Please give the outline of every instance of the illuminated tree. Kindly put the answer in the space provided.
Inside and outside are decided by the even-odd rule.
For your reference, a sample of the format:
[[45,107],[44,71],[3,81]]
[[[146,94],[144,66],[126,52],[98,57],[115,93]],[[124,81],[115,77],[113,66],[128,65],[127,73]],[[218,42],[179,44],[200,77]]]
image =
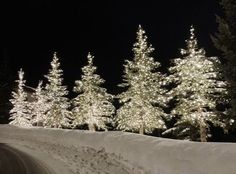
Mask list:
[[22,69],[20,69],[19,73],[18,71],[19,77],[19,79],[15,81],[18,83],[18,87],[17,92],[12,92],[13,99],[10,99],[11,104],[12,102],[13,107],[10,111],[10,120],[13,120],[8,124],[16,125],[22,127],[30,127],[32,126],[30,121],[31,119],[30,111],[28,107],[27,96],[27,95],[24,90],[25,82],[24,77],[24,73]]
[[69,123],[70,113],[68,109],[70,105],[66,96],[68,93],[66,86],[62,85],[63,80],[62,75],[63,71],[60,69],[60,65],[59,60],[56,54],[57,53],[54,53],[52,62],[51,63],[51,69],[49,70],[49,74],[45,76],[48,80],[48,84],[46,84],[45,91],[45,95],[47,98],[47,104],[46,108],[49,108],[46,113],[44,124],[47,127],[51,127],[60,128],[69,126]]
[[155,70],[160,66],[160,62],[155,62],[153,57],[149,56],[154,50],[151,45],[148,45],[144,30],[139,26],[137,33],[137,41],[134,45],[133,51],[134,53],[134,58],[132,61],[126,60],[126,64],[124,66],[124,82],[118,86],[120,86],[126,89],[126,91],[118,95],[119,100],[122,105],[117,111],[117,116],[116,120],[118,125],[118,129],[124,130],[139,131],[140,134],[144,134],[146,132],[150,132],[156,128],[165,128],[165,124],[162,118],[165,114],[162,108],[166,105],[167,99],[164,94],[167,91],[163,88],[165,76]]
[[39,126],[43,126],[43,124],[45,120],[45,116],[46,112],[49,108],[47,108],[48,106],[46,97],[43,92],[42,85],[42,81],[40,81],[37,88],[36,89],[34,95],[33,93],[33,97],[34,101],[31,104],[31,109],[32,117],[33,117],[31,121],[32,123],[32,125]]
[[178,58],[173,60],[174,66],[169,69],[172,74],[168,77],[175,82],[177,86],[169,93],[174,97],[176,97],[177,104],[175,108],[172,110],[172,114],[177,117],[180,117],[175,126],[172,130],[183,128],[182,129],[180,134],[184,134],[191,131],[191,127],[192,128],[199,130],[200,137],[201,141],[207,141],[207,132],[209,127],[208,123],[210,122],[216,125],[225,126],[221,118],[219,112],[216,111],[217,100],[223,99],[223,98],[227,92],[226,87],[226,83],[222,79],[221,69],[220,67],[221,63],[217,57],[206,57],[204,48],[199,49],[194,33],[194,29],[192,26],[190,30],[191,34],[190,39],[186,40],[187,46],[187,50],[181,50],[182,58]]
[[236,120],[236,19],[236,12],[235,14],[236,8],[236,1],[234,0],[220,0],[220,4],[223,9],[224,15],[220,17],[221,16],[217,16],[218,28],[218,30],[214,37],[212,37],[213,42],[216,48],[221,51],[222,55],[222,57],[225,61],[224,71],[225,77],[228,83],[229,83],[228,88],[231,108],[228,111],[228,116],[230,128],[234,122],[234,129],[236,125],[235,118]]
[[106,129],[106,124],[111,118],[115,111],[115,108],[112,103],[113,96],[107,93],[105,88],[102,88],[101,85],[105,82],[99,75],[95,74],[97,68],[93,65],[93,61],[94,57],[89,53],[87,57],[88,59],[88,65],[83,67],[82,70],[83,74],[81,80],[75,81],[74,91],[78,94],[76,98],[74,98],[73,103],[74,107],[72,111],[74,119],[73,124],[75,127],[82,124],[87,124],[90,131],[95,131],[96,127],[99,129]]

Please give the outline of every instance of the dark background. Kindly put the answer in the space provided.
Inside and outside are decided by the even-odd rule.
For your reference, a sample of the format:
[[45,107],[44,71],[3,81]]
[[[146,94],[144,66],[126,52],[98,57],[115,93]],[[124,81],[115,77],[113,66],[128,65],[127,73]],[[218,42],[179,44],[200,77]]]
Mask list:
[[148,36],[148,40],[156,50],[153,55],[158,61],[162,63],[162,70],[164,73],[169,65],[169,60],[179,56],[179,49],[185,47],[185,41],[189,36],[189,30],[191,25],[195,25],[197,38],[198,36],[199,45],[205,48],[208,55],[213,56],[219,55],[217,51],[213,46],[210,37],[216,31],[217,27],[215,20],[215,14],[220,14],[220,8],[217,0],[147,0],[143,1],[135,0],[126,1],[118,0],[105,0],[101,1],[83,0],[72,1],[46,0],[28,0],[18,1],[8,0],[0,3],[1,23],[1,59],[7,60],[10,69],[15,79],[17,78],[17,71],[22,67],[25,72],[25,77],[29,86],[36,87],[40,79],[45,80],[44,75],[48,73],[53,53],[56,50],[61,61],[61,67],[64,71],[65,84],[71,90],[75,80],[80,78],[81,72],[80,68],[86,64],[86,56],[89,50],[95,57],[95,64],[98,68],[98,72],[106,81],[105,86],[109,92],[115,94],[119,92],[116,84],[121,83],[124,59],[132,59],[132,47],[135,40],[138,24],[142,25]]
[[[17,77],[17,72],[21,67],[25,72],[25,76],[28,86],[36,87],[39,80],[45,80],[44,75],[47,74],[54,51],[57,51],[61,62],[61,67],[64,71],[64,75],[65,83],[71,91],[75,80],[80,79],[81,73],[81,67],[86,64],[86,57],[89,50],[95,57],[95,64],[98,68],[98,72],[106,81],[105,86],[111,94],[117,94],[122,90],[116,86],[122,82],[123,64],[125,59],[132,59],[132,48],[135,41],[138,25],[141,24],[147,34],[149,43],[156,49],[153,55],[157,61],[161,62],[162,66],[161,71],[166,72],[170,64],[170,60],[180,56],[179,49],[185,47],[185,40],[189,38],[189,31],[191,24],[195,27],[199,45],[205,49],[208,56],[219,56],[220,54],[214,47],[210,37],[217,31],[217,24],[215,18],[215,14],[222,15],[222,11],[220,6],[218,0],[144,0],[104,0],[100,1],[84,0],[66,0],[62,1],[58,0],[4,0],[0,2],[0,40],[1,44],[0,51],[0,63],[6,65],[8,71],[12,78],[12,83]],[[213,138],[209,141],[235,141],[235,133],[231,132],[226,136],[221,129],[216,128],[212,130]],[[71,92],[70,96],[74,94]]]

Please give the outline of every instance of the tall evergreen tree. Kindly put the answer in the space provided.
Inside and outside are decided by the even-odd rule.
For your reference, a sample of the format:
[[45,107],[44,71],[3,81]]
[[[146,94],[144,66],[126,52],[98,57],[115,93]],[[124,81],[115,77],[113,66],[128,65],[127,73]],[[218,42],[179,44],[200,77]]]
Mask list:
[[99,129],[106,129],[106,124],[111,118],[115,111],[115,108],[112,103],[113,97],[112,95],[107,93],[105,88],[100,87],[105,81],[99,75],[95,74],[97,68],[93,65],[93,61],[94,57],[89,53],[87,57],[88,59],[88,65],[84,66],[82,69],[83,74],[81,80],[75,81],[74,91],[78,94],[76,98],[74,98],[73,103],[74,107],[72,111],[74,119],[73,124],[75,127],[82,124],[87,124],[90,131],[95,131],[96,127]]
[[231,124],[235,123],[236,115],[236,12],[235,14],[236,8],[236,1],[234,0],[220,0],[220,5],[222,6],[224,13],[223,17],[217,16],[216,18],[218,25],[218,31],[216,32],[214,37],[212,37],[213,42],[216,48],[220,50],[222,53],[222,57],[226,61],[224,74],[225,74],[226,79],[230,85],[229,86],[229,93],[231,108],[229,111],[230,120],[229,123]]
[[47,127],[51,127],[60,128],[69,126],[69,121],[70,113],[68,109],[70,106],[68,99],[66,96],[68,93],[66,86],[62,86],[63,80],[62,76],[64,72],[60,69],[60,65],[59,60],[56,54],[57,53],[54,53],[52,62],[51,63],[51,68],[49,71],[48,75],[44,76],[48,79],[48,84],[46,84],[45,91],[45,95],[47,98],[47,108],[49,108],[46,114],[44,125]]
[[9,124],[15,125],[23,127],[30,127],[32,126],[30,121],[31,119],[30,111],[28,107],[27,96],[27,95],[24,90],[25,82],[27,82],[23,79],[24,77],[24,73],[22,69],[20,69],[19,73],[18,71],[19,79],[15,81],[18,83],[18,87],[17,92],[12,92],[13,99],[10,99],[11,104],[12,102],[13,107],[10,111],[10,120],[12,120]]
[[31,104],[31,109],[32,117],[33,117],[31,121],[33,126],[43,126],[43,124],[45,120],[45,116],[46,112],[49,108],[48,109],[47,99],[43,92],[44,92],[42,86],[42,81],[40,81],[36,89],[34,95],[33,93],[33,97],[34,101]]
[[216,109],[216,101],[223,98],[227,92],[226,87],[226,83],[222,79],[221,69],[220,67],[221,63],[217,57],[206,57],[204,48],[199,50],[197,40],[194,34],[194,29],[195,28],[191,27],[190,32],[191,32],[190,39],[186,40],[187,46],[186,50],[182,49],[181,52],[182,58],[178,58],[173,60],[174,66],[169,69],[171,73],[169,77],[177,86],[169,93],[174,97],[176,97],[177,105],[172,111],[172,115],[181,117],[176,123],[176,127],[171,130],[182,128],[182,134],[190,131],[191,133],[191,128],[196,128],[199,132],[201,141],[207,141],[207,133],[209,125],[207,124],[210,122],[216,125],[225,126],[219,114]]
[[160,67],[160,63],[153,60],[155,59],[149,55],[155,50],[151,45],[148,45],[146,36],[144,31],[140,25],[137,32],[137,41],[134,45],[133,51],[134,53],[134,57],[132,61],[126,60],[126,64],[124,66],[124,82],[119,85],[127,90],[119,95],[118,96],[119,100],[122,105],[117,111],[117,117],[118,129],[124,130],[139,131],[140,134],[144,134],[146,132],[150,132],[156,128],[165,128],[165,124],[162,118],[165,114],[162,107],[166,106],[167,99],[164,94],[167,91],[163,88],[165,76],[160,73],[161,72],[156,72],[157,68]]

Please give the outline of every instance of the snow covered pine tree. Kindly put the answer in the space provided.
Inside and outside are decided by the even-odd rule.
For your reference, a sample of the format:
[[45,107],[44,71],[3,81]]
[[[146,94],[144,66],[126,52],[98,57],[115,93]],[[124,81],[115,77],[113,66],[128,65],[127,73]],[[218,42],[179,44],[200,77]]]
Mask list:
[[165,114],[162,108],[166,106],[167,100],[165,96],[166,89],[162,87],[165,83],[164,80],[165,76],[155,70],[160,66],[160,62],[155,62],[153,57],[149,56],[154,50],[151,45],[149,46],[147,42],[147,38],[144,31],[140,25],[137,32],[137,41],[134,45],[133,51],[134,53],[134,58],[132,61],[126,60],[126,64],[124,66],[124,83],[120,84],[121,87],[126,88],[126,91],[118,95],[121,106],[117,111],[117,116],[116,120],[118,125],[117,128],[123,130],[139,131],[140,134],[144,134],[146,132],[152,132],[156,128],[165,128],[165,124],[162,118]]
[[[176,107],[172,111],[172,115],[180,117],[175,126],[175,127],[170,130],[174,131],[178,129],[183,129],[178,132],[181,134],[192,133],[191,128],[199,130],[200,138],[201,142],[207,141],[207,132],[209,127],[208,122],[224,127],[224,123],[220,121],[222,120],[218,111],[217,113],[216,106],[216,101],[222,97],[227,93],[226,87],[226,83],[222,79],[222,74],[221,63],[217,57],[206,57],[204,48],[199,49],[195,36],[193,27],[191,27],[190,32],[191,32],[190,39],[186,40],[187,46],[186,50],[182,49],[181,52],[184,58],[178,58],[173,60],[174,66],[169,68],[170,74],[169,79],[173,81],[177,85],[174,89],[170,91],[170,95],[176,98],[177,103]],[[188,138],[192,139],[190,134]]]
[[69,126],[70,116],[70,111],[68,110],[70,106],[68,99],[66,96],[68,93],[66,86],[62,85],[63,80],[62,76],[63,71],[60,69],[60,65],[58,57],[57,57],[56,53],[54,53],[52,62],[51,63],[51,69],[49,70],[49,74],[45,76],[48,80],[48,84],[46,84],[45,91],[45,95],[47,98],[47,102],[46,102],[48,110],[46,113],[44,125],[47,127],[51,127],[58,128],[67,127]]
[[12,93],[13,99],[10,99],[11,104],[12,102],[13,107],[10,111],[10,120],[13,120],[8,124],[16,125],[22,127],[30,127],[32,126],[31,121],[30,108],[29,110],[27,99],[27,95],[24,90],[25,82],[27,82],[23,79],[24,77],[24,73],[22,69],[20,69],[19,73],[18,71],[19,79],[15,81],[18,83],[18,87],[17,92],[13,91]]
[[111,118],[115,111],[115,108],[112,103],[113,97],[112,95],[107,93],[105,88],[100,87],[105,81],[99,75],[95,74],[97,68],[93,65],[93,61],[94,57],[89,53],[87,57],[88,61],[88,65],[84,66],[82,69],[83,74],[80,80],[75,81],[75,85],[74,90],[78,95],[74,98],[73,103],[74,108],[72,110],[73,115],[74,119],[73,123],[74,127],[84,124],[88,124],[89,130],[95,131],[97,126],[98,129],[106,129],[106,124]]

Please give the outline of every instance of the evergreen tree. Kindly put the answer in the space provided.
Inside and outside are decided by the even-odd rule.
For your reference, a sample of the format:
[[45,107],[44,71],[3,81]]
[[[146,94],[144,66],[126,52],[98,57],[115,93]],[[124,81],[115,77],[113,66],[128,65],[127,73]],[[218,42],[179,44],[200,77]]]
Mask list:
[[75,127],[82,124],[87,124],[90,131],[95,131],[96,127],[99,129],[106,129],[106,124],[114,113],[115,112],[115,108],[112,103],[113,97],[112,95],[107,93],[105,88],[102,88],[101,85],[105,82],[99,75],[95,74],[97,68],[93,65],[93,61],[94,57],[89,53],[87,57],[88,59],[88,65],[83,67],[82,70],[83,74],[81,80],[75,81],[74,91],[78,94],[76,98],[74,98],[73,103],[74,107],[72,111],[74,118],[73,124]]
[[33,95],[34,100],[31,104],[31,108],[32,116],[33,117],[31,121],[32,123],[32,125],[39,126],[43,126],[43,124],[45,120],[45,116],[46,112],[49,108],[47,108],[48,106],[46,97],[43,93],[42,85],[42,81],[40,81],[37,88],[36,89],[34,94]]
[[144,31],[140,25],[137,32],[137,41],[134,45],[133,51],[134,53],[134,58],[132,61],[126,60],[126,64],[124,66],[124,82],[118,86],[126,88],[126,91],[118,95],[119,101],[122,105],[117,111],[117,119],[118,129],[124,130],[139,131],[140,134],[144,134],[146,132],[150,132],[157,128],[165,128],[165,124],[162,118],[165,114],[162,107],[166,106],[167,100],[164,94],[167,91],[163,88],[165,76],[160,73],[161,72],[156,72],[157,68],[160,67],[160,63],[153,60],[155,59],[149,55],[154,51],[151,45],[148,45],[146,36]]
[[224,69],[225,69],[224,73],[226,79],[229,84],[228,88],[231,108],[228,113],[229,117],[229,123],[231,124],[235,123],[236,113],[236,12],[235,14],[236,8],[236,1],[234,0],[220,0],[220,4],[222,7],[224,12],[224,16],[221,17],[217,15],[216,19],[218,24],[218,31],[212,39],[215,46],[218,49],[222,52],[222,57],[226,62]]
[[175,108],[172,110],[172,114],[177,117],[180,117],[176,124],[176,127],[171,130],[182,129],[180,134],[192,133],[194,131],[190,129],[197,129],[199,132],[201,141],[207,141],[207,133],[209,127],[208,122],[225,127],[218,111],[216,110],[217,100],[222,100],[227,92],[226,87],[226,83],[222,81],[222,77],[220,65],[221,63],[217,57],[206,57],[204,48],[199,49],[194,33],[194,29],[192,26],[190,30],[191,34],[190,39],[186,40],[187,46],[187,50],[181,49],[182,58],[178,58],[173,60],[174,66],[169,69],[171,73],[169,77],[177,86],[169,93],[174,97],[176,97],[177,104]]
[[60,69],[60,65],[59,60],[56,54],[57,53],[54,53],[52,62],[51,63],[51,68],[49,71],[48,75],[44,76],[48,79],[48,84],[46,84],[45,91],[45,95],[47,98],[47,108],[49,108],[46,113],[44,125],[47,127],[51,127],[60,128],[69,126],[69,121],[70,113],[68,109],[70,106],[68,100],[66,96],[68,93],[66,86],[62,86],[63,79],[61,76],[63,75],[63,71]]
[[18,87],[17,92],[12,92],[13,99],[10,99],[11,104],[12,102],[13,107],[10,111],[10,120],[13,120],[8,124],[16,125],[22,127],[30,127],[32,126],[30,121],[31,119],[30,111],[28,107],[27,96],[27,95],[24,90],[25,82],[24,77],[24,73],[22,69],[20,69],[19,73],[18,71],[19,79],[15,81],[18,83]]

